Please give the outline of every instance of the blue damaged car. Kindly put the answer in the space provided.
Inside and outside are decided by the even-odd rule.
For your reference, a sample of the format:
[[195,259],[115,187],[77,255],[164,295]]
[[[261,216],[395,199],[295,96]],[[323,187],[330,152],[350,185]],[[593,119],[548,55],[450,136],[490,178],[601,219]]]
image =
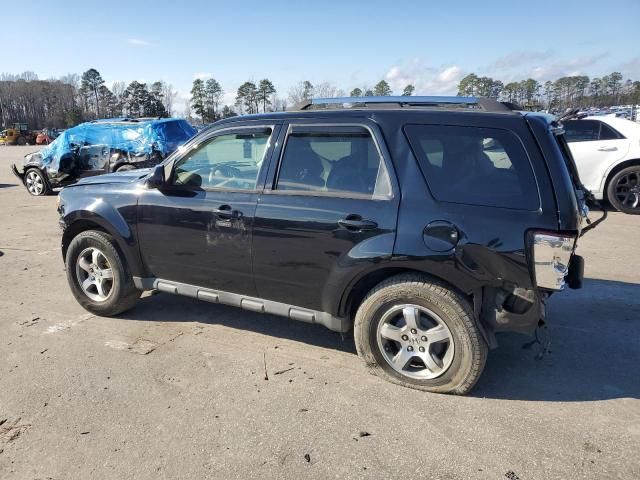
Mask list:
[[67,186],[84,177],[155,166],[195,134],[196,130],[186,120],[171,118],[144,118],[140,119],[116,118],[84,123],[65,131],[52,143],[38,152],[31,153],[25,156],[21,165],[12,165],[13,173],[20,178],[30,194],[37,196],[48,194],[54,188]]

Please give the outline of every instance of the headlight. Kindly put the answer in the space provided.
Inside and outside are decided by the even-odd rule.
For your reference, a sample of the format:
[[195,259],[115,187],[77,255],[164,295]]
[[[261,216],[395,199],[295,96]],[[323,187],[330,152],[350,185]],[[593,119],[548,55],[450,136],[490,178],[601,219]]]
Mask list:
[[554,290],[563,290],[565,283],[564,279],[568,272],[569,264],[573,251],[575,245],[576,237],[572,236],[556,234],[549,232],[539,232],[534,234],[533,247],[533,255],[535,280],[538,287]]

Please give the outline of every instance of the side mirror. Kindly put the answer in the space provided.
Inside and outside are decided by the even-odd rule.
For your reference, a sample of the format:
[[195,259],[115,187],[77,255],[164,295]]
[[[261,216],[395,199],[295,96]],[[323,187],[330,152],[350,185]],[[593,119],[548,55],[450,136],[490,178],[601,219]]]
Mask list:
[[164,165],[160,164],[154,167],[151,173],[147,178],[145,183],[148,188],[158,188],[162,187],[165,183],[164,169]]

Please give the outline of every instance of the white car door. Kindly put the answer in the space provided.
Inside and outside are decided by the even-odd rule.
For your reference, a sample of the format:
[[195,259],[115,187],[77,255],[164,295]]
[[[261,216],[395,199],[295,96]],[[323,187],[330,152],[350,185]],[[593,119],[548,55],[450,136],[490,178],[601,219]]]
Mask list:
[[606,124],[598,120],[575,120],[564,123],[567,140],[576,164],[580,178],[585,187],[595,193],[601,193],[606,173],[612,165],[625,157],[630,147],[630,141],[622,136]]

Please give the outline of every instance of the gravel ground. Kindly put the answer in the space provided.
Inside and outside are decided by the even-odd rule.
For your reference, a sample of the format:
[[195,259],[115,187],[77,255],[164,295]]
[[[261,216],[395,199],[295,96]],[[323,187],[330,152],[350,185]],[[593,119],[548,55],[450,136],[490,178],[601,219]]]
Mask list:
[[551,299],[549,312],[552,353],[537,361],[538,347],[522,348],[529,339],[516,335],[500,336],[500,348],[491,352],[483,378],[469,397],[457,397],[423,393],[392,385],[368,374],[355,353],[353,340],[320,327],[162,294],[145,297],[135,309],[117,318],[94,317],[81,309],[68,290],[60,254],[55,197],[32,198],[9,171],[9,165],[34,147],[0,147],[0,479],[172,478],[189,479],[309,478],[572,479],[640,479],[640,265],[638,257],[640,218],[612,213],[607,222],[581,240],[579,250],[586,258],[586,285],[582,291],[567,291]]

